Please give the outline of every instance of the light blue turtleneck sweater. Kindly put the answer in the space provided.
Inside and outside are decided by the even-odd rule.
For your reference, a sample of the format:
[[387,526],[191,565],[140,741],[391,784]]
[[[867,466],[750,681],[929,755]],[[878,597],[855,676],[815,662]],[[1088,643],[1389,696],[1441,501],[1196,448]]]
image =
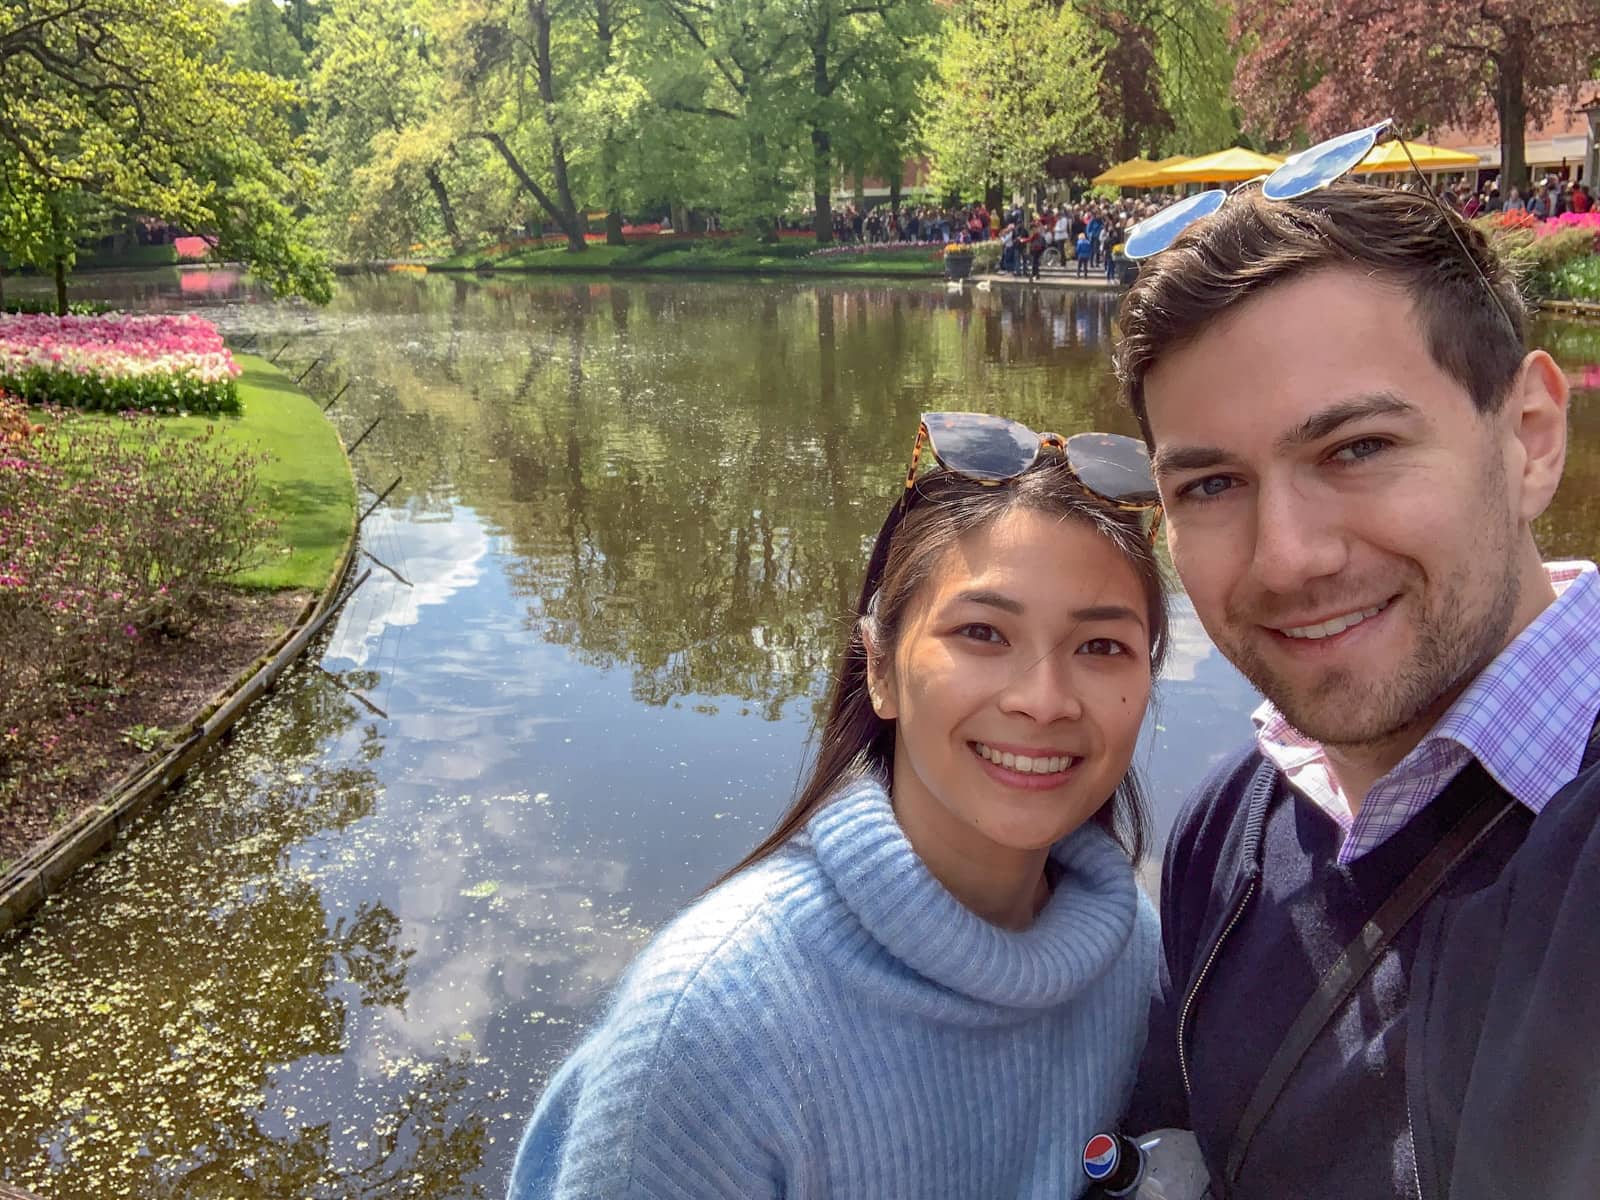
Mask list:
[[1028,931],[1006,932],[971,913],[934,879],[903,836],[881,784],[866,780],[842,791],[779,853],[713,890],[661,931],[626,974],[602,1023],[553,1077],[524,1136],[513,1171],[510,1199],[619,1200],[626,1197],[965,1200],[1017,1197],[1062,1200],[1082,1192],[1081,1147],[1122,1113],[1142,1045],[1157,953],[1156,915],[1137,890],[1128,860],[1101,829],[1085,826],[1052,850],[1062,872],[1050,900]]

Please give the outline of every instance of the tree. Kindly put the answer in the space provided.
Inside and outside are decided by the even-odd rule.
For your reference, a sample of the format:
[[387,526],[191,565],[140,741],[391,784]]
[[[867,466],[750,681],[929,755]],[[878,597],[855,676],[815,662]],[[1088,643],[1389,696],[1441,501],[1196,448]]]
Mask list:
[[307,161],[287,122],[296,100],[291,87],[256,72],[240,71],[215,52],[223,14],[205,0],[0,0],[0,138],[10,165],[0,204],[38,196],[53,197],[51,238],[81,233],[70,224],[98,207],[157,216],[219,238],[219,251],[245,261],[270,286],[321,301],[331,292],[331,277],[316,248],[319,235],[306,207],[315,184]]
[[576,201],[568,155],[569,118],[564,108],[568,78],[573,68],[573,31],[557,24],[558,10],[545,0],[470,0],[455,12],[445,34],[448,51],[447,85],[440,102],[456,115],[458,135],[486,142],[543,214],[566,235],[568,252],[585,251],[584,224]]
[[1048,0],[997,0],[960,9],[947,27],[936,74],[924,90],[923,134],[939,180],[951,187],[973,193],[1000,179],[1016,188],[1043,182],[1047,160],[1068,148],[1097,148],[1106,140],[1099,95],[1103,54],[1095,29],[1070,5],[1055,6]]
[[690,70],[675,79],[661,102],[681,112],[697,114],[723,126],[721,131],[738,147],[727,157],[738,164],[722,189],[725,208],[737,217],[751,219],[763,240],[775,240],[779,215],[789,206],[801,180],[802,136],[809,134],[808,116],[815,111],[814,65],[807,53],[803,25],[785,0],[727,0],[711,4],[701,0],[661,0],[679,40]]
[[431,208],[453,249],[461,250],[464,240],[446,177],[460,149],[451,129],[435,119],[440,87],[440,65],[425,5],[391,0],[334,0],[318,25],[311,84],[316,140],[331,174],[352,183],[329,201],[344,221],[344,242],[378,254],[413,242],[428,232],[426,217]]
[[805,0],[800,9],[806,57],[809,61],[809,131],[812,153],[811,174],[816,240],[820,245],[832,242],[831,193],[836,167],[843,164],[882,173],[896,192],[911,132],[911,109],[931,66],[920,35],[931,25],[937,25],[931,6],[920,0],[880,0],[873,2],[842,0]]
[[1593,0],[1551,0],[1533,5],[1507,0],[1479,0],[1471,4],[1437,4],[1419,0],[1238,0],[1235,32],[1243,47],[1235,89],[1248,119],[1271,137],[1287,139],[1300,131],[1322,137],[1392,114],[1408,129],[1475,121],[1492,111],[1499,121],[1503,187],[1520,186],[1526,183],[1524,136],[1528,119],[1545,116],[1558,100],[1573,101],[1578,83],[1589,75],[1595,45],[1600,42],[1600,5]]

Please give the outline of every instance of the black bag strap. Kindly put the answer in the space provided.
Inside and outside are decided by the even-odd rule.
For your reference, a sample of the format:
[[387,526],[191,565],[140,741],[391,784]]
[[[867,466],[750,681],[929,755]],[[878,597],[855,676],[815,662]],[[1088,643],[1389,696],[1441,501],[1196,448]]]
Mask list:
[[1481,775],[1473,784],[1486,785],[1485,794],[1436,844],[1366,923],[1323,978],[1290,1027],[1256,1087],[1238,1123],[1228,1155],[1225,1180],[1229,1190],[1235,1185],[1253,1137],[1308,1049],[1405,924],[1429,900],[1459,863],[1466,859],[1518,804],[1474,761],[1462,772]]
[[[1325,975],[1285,1035],[1244,1110],[1230,1145],[1224,1185],[1231,1191],[1237,1180],[1256,1132],[1314,1040],[1350,996],[1399,931],[1435,893],[1455,867],[1470,856],[1518,804],[1474,759],[1451,786],[1481,788],[1484,794],[1460,820],[1447,831],[1365,925]],[[1579,770],[1587,770],[1600,760],[1600,718],[1596,716]]]

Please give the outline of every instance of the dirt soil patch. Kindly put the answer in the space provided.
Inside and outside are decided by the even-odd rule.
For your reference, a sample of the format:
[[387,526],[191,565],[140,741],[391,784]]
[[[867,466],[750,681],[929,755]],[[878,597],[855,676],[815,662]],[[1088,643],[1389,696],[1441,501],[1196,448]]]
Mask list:
[[166,734],[182,731],[222,689],[230,685],[281,637],[310,597],[305,591],[258,592],[220,589],[209,601],[199,623],[183,638],[151,638],[127,675],[115,687],[86,696],[69,711],[61,712],[37,739],[13,761],[9,778],[0,779],[0,872],[33,846],[105,799],[109,789],[135,767],[155,760],[171,746]]

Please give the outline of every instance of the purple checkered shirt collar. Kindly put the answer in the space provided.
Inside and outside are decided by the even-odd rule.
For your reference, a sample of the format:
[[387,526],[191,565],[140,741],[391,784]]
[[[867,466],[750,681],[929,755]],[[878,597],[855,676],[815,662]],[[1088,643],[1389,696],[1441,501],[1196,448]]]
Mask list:
[[1591,562],[1557,562],[1544,565],[1558,597],[1480,673],[1414,749],[1372,787],[1354,820],[1320,745],[1293,728],[1269,701],[1253,714],[1260,751],[1282,771],[1292,786],[1346,830],[1337,862],[1347,865],[1382,844],[1436,797],[1474,756],[1505,790],[1536,815],[1578,771],[1591,726],[1600,708],[1600,576]]

